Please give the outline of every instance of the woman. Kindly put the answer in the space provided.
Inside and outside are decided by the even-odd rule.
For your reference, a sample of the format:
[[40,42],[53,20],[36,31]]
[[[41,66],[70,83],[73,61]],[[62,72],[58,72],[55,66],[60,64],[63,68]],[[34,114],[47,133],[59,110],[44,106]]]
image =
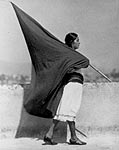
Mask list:
[[[85,145],[86,143],[80,140],[77,136],[75,131],[75,127],[76,115],[79,109],[81,103],[82,89],[83,81],[83,77],[79,72],[79,70],[77,70],[73,69],[73,70],[67,73],[63,80],[63,82],[65,85],[63,95],[60,101],[60,103],[58,107],[57,112],[54,118],[53,117],[53,122],[49,130],[46,134],[44,138],[44,142],[48,143],[49,144],[53,145],[58,144],[53,141],[53,134],[54,130],[57,125],[59,121],[65,121],[68,123],[71,135],[70,142],[69,140],[70,144],[72,144]],[[66,45],[74,50],[78,49],[80,44],[78,35],[75,33],[68,33],[65,38],[65,43]],[[78,97],[78,100],[73,98],[76,96]],[[70,94],[69,92],[70,90]]]

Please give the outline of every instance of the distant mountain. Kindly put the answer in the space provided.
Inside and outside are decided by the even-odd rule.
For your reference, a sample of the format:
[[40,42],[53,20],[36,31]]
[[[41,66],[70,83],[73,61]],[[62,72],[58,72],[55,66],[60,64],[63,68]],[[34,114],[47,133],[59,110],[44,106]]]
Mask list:
[[22,62],[24,63],[20,62],[14,63],[15,62],[11,62],[1,61],[0,59],[0,74],[17,74],[30,75],[31,71],[31,64],[26,62]]

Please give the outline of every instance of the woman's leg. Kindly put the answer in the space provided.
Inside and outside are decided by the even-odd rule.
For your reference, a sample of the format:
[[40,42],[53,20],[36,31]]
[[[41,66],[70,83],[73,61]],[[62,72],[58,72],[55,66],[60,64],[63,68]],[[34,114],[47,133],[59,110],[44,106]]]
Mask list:
[[51,139],[53,136],[54,130],[57,125],[59,122],[59,120],[57,120],[53,119],[53,122],[51,126],[46,134],[46,138],[47,137]]
[[68,122],[71,135],[71,139],[75,139],[73,140],[77,139],[76,133],[75,130],[75,122],[73,121],[66,121]]
[[87,143],[82,141],[76,136],[75,126],[75,122],[73,121],[67,121],[69,125],[70,133],[71,131],[71,136],[70,143],[72,144],[85,145]]

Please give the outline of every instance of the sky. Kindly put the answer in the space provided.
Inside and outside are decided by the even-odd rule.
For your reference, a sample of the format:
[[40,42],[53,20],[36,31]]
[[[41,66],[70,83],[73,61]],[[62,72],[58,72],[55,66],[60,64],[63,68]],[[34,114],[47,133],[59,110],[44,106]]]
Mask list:
[[[36,20],[45,28],[54,35],[62,41],[64,41],[65,35],[69,32],[75,32],[79,34],[81,44],[79,50],[83,54],[89,58],[91,64],[104,71],[105,72],[110,72],[115,68],[119,71],[119,41],[118,43],[119,37],[119,0],[33,0],[10,0]],[[5,0],[0,0],[0,12],[1,16],[0,23],[0,39],[0,62],[6,62],[14,64],[21,63],[29,63],[31,62],[27,47],[17,19],[14,11],[9,1]]]

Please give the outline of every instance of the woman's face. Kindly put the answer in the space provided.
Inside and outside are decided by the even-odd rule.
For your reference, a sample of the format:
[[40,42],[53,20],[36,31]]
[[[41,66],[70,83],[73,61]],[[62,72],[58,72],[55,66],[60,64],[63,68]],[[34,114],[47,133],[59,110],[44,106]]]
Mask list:
[[80,44],[79,37],[77,37],[72,44],[72,48],[75,50],[78,49]]

